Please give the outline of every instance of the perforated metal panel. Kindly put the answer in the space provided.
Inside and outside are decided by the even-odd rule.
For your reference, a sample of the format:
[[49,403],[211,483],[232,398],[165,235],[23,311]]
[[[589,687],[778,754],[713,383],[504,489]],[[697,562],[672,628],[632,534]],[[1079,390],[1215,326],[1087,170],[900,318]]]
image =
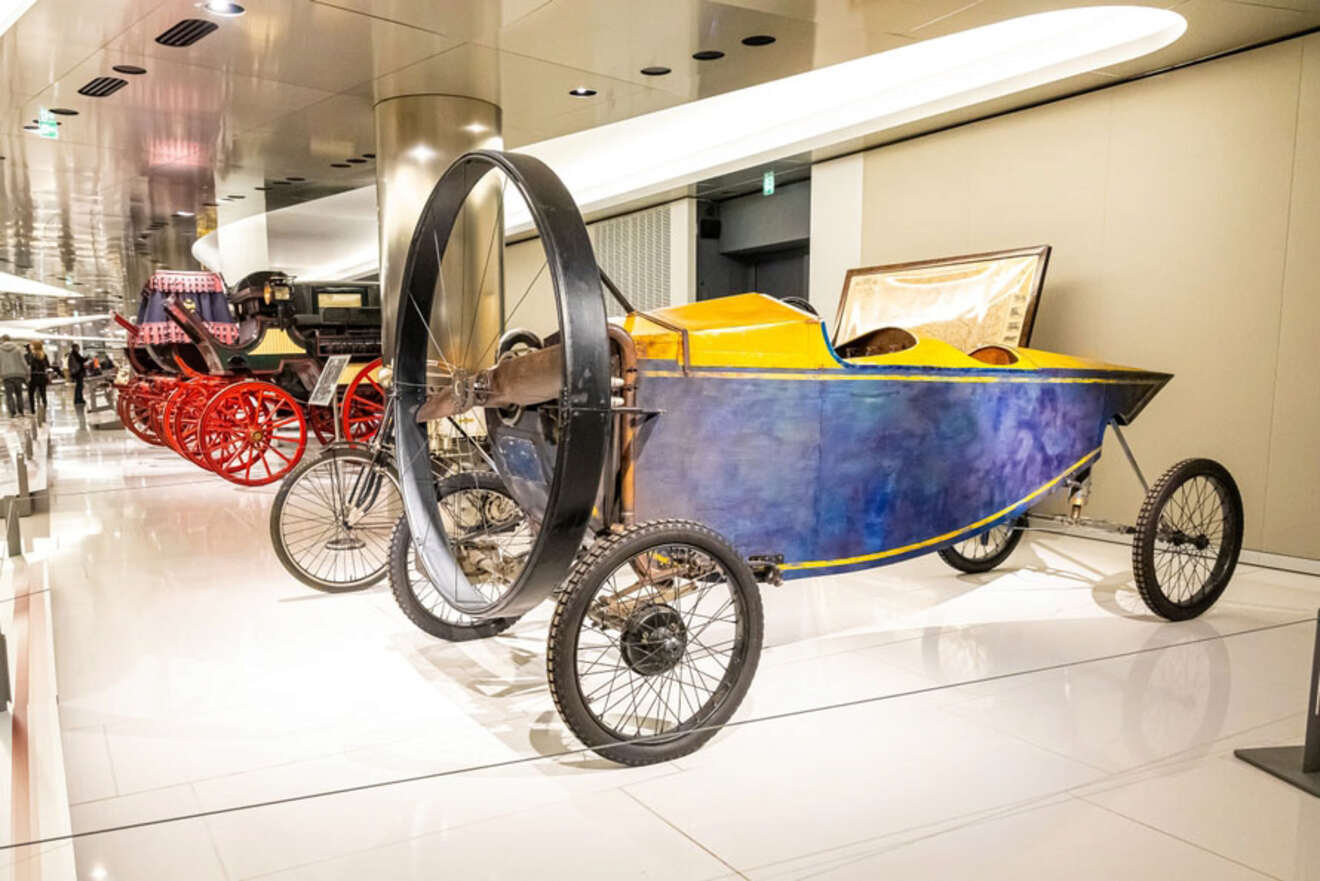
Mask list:
[[[594,223],[588,228],[598,263],[637,309],[647,311],[670,305],[671,289],[671,229],[670,208],[666,205]],[[622,309],[607,295],[608,314],[615,317],[622,314]]]

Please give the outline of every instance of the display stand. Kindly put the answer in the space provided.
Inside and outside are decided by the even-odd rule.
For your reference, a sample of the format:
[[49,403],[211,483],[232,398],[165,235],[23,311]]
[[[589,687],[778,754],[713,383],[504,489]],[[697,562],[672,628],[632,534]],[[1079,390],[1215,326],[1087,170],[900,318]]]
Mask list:
[[1235,750],[1235,756],[1315,796],[1320,798],[1320,613],[1318,613],[1316,642],[1313,661],[1305,742],[1303,746],[1255,748]]

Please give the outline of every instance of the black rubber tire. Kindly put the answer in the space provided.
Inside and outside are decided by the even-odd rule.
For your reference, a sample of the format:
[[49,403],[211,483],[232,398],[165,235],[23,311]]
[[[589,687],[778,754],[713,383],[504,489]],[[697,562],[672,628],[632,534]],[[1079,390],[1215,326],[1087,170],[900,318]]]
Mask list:
[[[1228,585],[1240,555],[1243,532],[1243,508],[1239,490],[1233,478],[1223,465],[1211,459],[1185,459],[1170,468],[1149,488],[1137,520],[1133,543],[1133,570],[1138,591],[1147,606],[1154,614],[1171,621],[1186,620],[1197,617],[1213,606]],[[1206,477],[1219,484],[1223,530],[1219,553],[1203,586],[1190,602],[1178,602],[1169,597],[1159,578],[1155,556],[1155,548],[1161,513],[1181,485],[1197,477]]]
[[[692,521],[671,519],[646,522],[599,540],[581,557],[557,594],[557,602],[548,635],[547,674],[554,703],[566,725],[583,744],[608,760],[633,767],[673,760],[697,750],[727,722],[742,701],[754,677],[761,653],[764,626],[759,587],[746,561],[717,532]],[[630,559],[649,548],[668,544],[682,544],[696,547],[718,561],[732,577],[730,587],[741,597],[746,633],[740,657],[729,664],[734,680],[716,706],[703,717],[685,722],[674,735],[640,741],[624,741],[602,726],[587,708],[576,669],[577,636],[601,581]]]
[[269,517],[269,530],[271,542],[277,557],[287,571],[305,585],[326,593],[340,593],[361,590],[379,582],[385,575],[388,568],[388,556],[378,568],[362,578],[338,582],[319,578],[296,562],[286,546],[282,528],[283,514],[290,493],[307,472],[317,468],[334,459],[350,459],[367,464],[375,463],[384,478],[378,493],[393,492],[399,499],[399,511],[402,507],[397,474],[391,459],[385,454],[375,457],[363,447],[343,443],[328,445],[314,457],[305,459],[283,478],[272,505]]
[[951,545],[938,551],[939,557],[950,566],[964,573],[975,574],[991,571],[1005,561],[1013,553],[1025,533],[1021,527],[1025,524],[1025,516],[1014,522],[1014,528],[1001,548],[989,557],[978,559],[969,558],[960,553]]
[[[401,517],[395,527],[390,543],[388,572],[391,590],[398,605],[411,622],[426,633],[449,642],[460,642],[489,638],[506,630],[518,620],[518,616],[487,619],[470,624],[464,624],[448,621],[432,613],[417,597],[412,589],[410,557],[413,552],[410,529],[406,517]],[[458,491],[475,488],[509,495],[501,479],[493,472],[465,472],[444,478],[437,482],[436,493],[437,502]]]

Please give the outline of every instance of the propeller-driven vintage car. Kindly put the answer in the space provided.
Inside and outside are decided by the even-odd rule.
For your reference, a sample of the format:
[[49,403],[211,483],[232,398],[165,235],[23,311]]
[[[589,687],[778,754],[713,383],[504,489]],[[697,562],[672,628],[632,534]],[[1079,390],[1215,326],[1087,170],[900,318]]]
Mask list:
[[[567,189],[547,167],[528,155],[485,151],[464,155],[438,181],[416,229],[402,284],[392,381],[399,413],[393,429],[406,515],[395,538],[415,595],[431,597],[426,612],[456,624],[449,638],[491,635],[549,596],[556,600],[546,655],[552,694],[563,719],[583,743],[617,762],[640,764],[674,758],[697,748],[730,718],[751,683],[763,640],[759,582],[851,571],[938,552],[961,570],[982,571],[1002,561],[1020,536],[1026,512],[1055,490],[1069,494],[1077,522],[1108,426],[1131,458],[1121,433],[1171,378],[1168,374],[1041,351],[1018,345],[1028,337],[1049,251],[1045,248],[857,271],[830,332],[810,309],[757,293],[639,312],[597,266],[587,229]],[[1179,462],[1152,485],[1134,525],[1112,527],[1132,536],[1136,585],[1151,610],[1168,620],[1198,616],[1218,599],[1233,572],[1242,542],[1242,505],[1233,479],[1221,465],[1202,458]],[[517,307],[502,314],[499,343],[470,338],[491,291],[445,288],[441,259],[470,192],[490,172],[522,194],[542,243],[554,298],[540,310],[555,319],[541,334],[518,328]],[[484,407],[492,469],[522,515],[459,516],[439,501],[427,457],[427,423]],[[623,317],[607,320],[607,292]],[[490,477],[475,476],[473,488],[490,490]],[[991,339],[971,338],[993,325]]]

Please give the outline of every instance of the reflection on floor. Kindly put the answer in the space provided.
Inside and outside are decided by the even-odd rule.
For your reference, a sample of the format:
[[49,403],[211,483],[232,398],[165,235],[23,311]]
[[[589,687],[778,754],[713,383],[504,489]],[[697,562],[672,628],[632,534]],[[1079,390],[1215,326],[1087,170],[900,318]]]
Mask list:
[[678,763],[628,770],[580,754],[374,788],[376,782],[560,752],[575,745],[553,710],[544,679],[545,608],[493,641],[441,644],[410,626],[383,587],[352,595],[317,595],[283,573],[269,545],[266,517],[274,489],[238,489],[116,431],[58,435],[48,540],[37,553],[49,556],[67,778],[75,830],[86,831],[336,789],[369,788],[79,838],[74,846],[80,877],[103,879],[704,878],[1320,878],[1320,803],[1231,758],[1234,746],[1300,742],[1320,578],[1244,567],[1219,607],[1202,620],[1172,626],[1146,616],[1132,587],[1126,547],[1048,535],[1025,542],[1004,571],[960,577],[933,557],[857,575],[798,582],[765,591],[768,651],[737,721],[1049,666],[1047,671],[733,727]]

